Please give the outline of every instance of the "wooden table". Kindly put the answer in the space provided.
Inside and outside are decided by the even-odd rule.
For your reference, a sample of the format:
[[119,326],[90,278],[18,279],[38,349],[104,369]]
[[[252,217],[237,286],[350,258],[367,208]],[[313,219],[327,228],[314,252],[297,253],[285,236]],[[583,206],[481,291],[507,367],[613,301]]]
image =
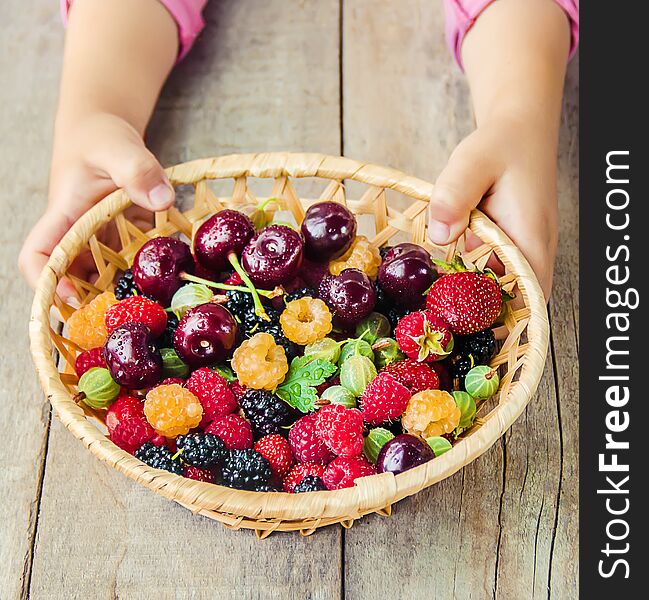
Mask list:
[[[1,350],[2,414],[0,430],[0,598],[318,598],[376,598],[482,599],[575,598],[577,586],[578,274],[577,231],[578,85],[576,60],[570,65],[562,127],[559,172],[561,239],[554,296],[551,304],[552,342],[544,379],[526,412],[496,446],[456,475],[396,506],[392,517],[367,516],[348,530],[333,526],[307,538],[281,533],[259,542],[251,531],[234,532],[166,501],[95,460],[53,417],[36,381],[28,353],[27,324],[31,293],[20,279],[14,263],[23,238],[45,204],[48,166],[63,37],[56,0],[4,0],[0,39],[2,172],[1,200],[5,216],[0,252],[6,263],[2,272]],[[165,89],[150,127],[149,144],[165,164],[230,152],[289,150],[341,154],[388,165],[427,179],[434,179],[454,147],[473,127],[467,84],[443,43],[441,2],[428,0],[212,0],[206,12],[207,28],[188,59],[175,70]]]

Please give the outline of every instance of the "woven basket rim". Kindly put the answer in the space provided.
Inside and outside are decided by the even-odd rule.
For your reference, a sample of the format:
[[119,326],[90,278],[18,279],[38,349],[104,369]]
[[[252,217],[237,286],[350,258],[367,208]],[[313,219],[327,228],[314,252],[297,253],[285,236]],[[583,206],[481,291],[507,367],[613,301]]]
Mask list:
[[[242,491],[195,481],[149,467],[116,446],[88,421],[63,384],[52,356],[53,346],[50,336],[49,315],[59,275],[65,272],[72,260],[71,249],[81,247],[100,226],[107,222],[132,203],[123,190],[117,190],[90,209],[74,224],[54,250],[40,277],[35,293],[30,322],[31,353],[43,389],[63,424],[96,456],[128,476],[162,495],[198,512],[213,512],[262,523],[256,528],[276,530],[281,522],[302,522],[326,521],[355,519],[369,512],[378,511],[453,474],[490,448],[517,419],[534,393],[542,375],[549,342],[549,326],[544,296],[529,264],[507,235],[478,210],[472,211],[469,228],[482,240],[493,247],[508,270],[516,274],[518,286],[531,313],[527,327],[528,344],[519,378],[509,389],[505,401],[501,400],[490,419],[469,437],[435,460],[396,476],[388,473],[359,479],[353,488],[309,494],[265,493]],[[172,185],[190,184],[205,179],[248,177],[318,177],[341,180],[347,179],[395,190],[427,203],[433,189],[433,184],[395,170],[336,156],[280,152],[259,154],[237,154],[201,159],[177,165],[166,170]]]

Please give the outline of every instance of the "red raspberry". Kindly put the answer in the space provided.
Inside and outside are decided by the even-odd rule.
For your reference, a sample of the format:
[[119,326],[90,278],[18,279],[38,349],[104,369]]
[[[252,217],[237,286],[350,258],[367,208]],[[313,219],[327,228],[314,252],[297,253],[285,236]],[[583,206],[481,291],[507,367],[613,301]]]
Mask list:
[[230,383],[230,388],[236,399],[238,403],[249,388],[244,387],[238,380],[234,380],[234,381]]
[[243,284],[243,280],[242,280],[240,275],[235,270],[224,283],[228,285],[233,285],[240,286]]
[[[447,361],[440,362],[436,361],[429,364],[429,365],[436,373],[439,379],[439,389],[447,391],[453,391],[453,386],[451,378],[448,369]],[[415,393],[413,390],[413,394]]]
[[314,476],[322,478],[325,467],[319,464],[308,462],[304,462],[295,465],[284,480],[283,485],[285,492],[293,493],[295,486],[308,476]]
[[253,442],[253,435],[251,426],[248,421],[235,414],[229,414],[211,422],[207,428],[205,429],[206,433],[211,433],[221,438],[227,448],[233,450],[235,449],[240,450],[252,448]]
[[105,421],[111,441],[131,454],[146,442],[156,437],[156,432],[146,419],[144,413],[144,404],[137,398],[130,396],[121,396],[111,405],[107,412]]
[[141,296],[134,296],[123,299],[109,308],[105,316],[105,322],[107,330],[109,334],[116,328],[128,322],[139,322],[147,325],[150,329],[154,336],[158,337],[164,332],[167,324],[167,315],[164,309],[159,304],[148,298]]
[[203,407],[203,422],[207,423],[231,413],[238,409],[238,403],[226,380],[218,373],[208,368],[199,368],[193,372],[187,381],[186,386],[193,394],[197,396]]
[[270,434],[259,439],[254,445],[254,450],[263,456],[269,462],[271,470],[275,476],[281,480],[288,474],[294,461],[292,452],[288,442],[280,434]]
[[338,457],[331,462],[326,468],[322,476],[323,481],[328,490],[335,490],[352,487],[356,479],[362,477],[376,474],[376,469],[364,457],[359,456],[355,457]]
[[361,410],[364,420],[372,425],[378,425],[399,418],[405,410],[411,395],[407,387],[398,382],[393,376],[387,373],[380,373],[367,386],[362,395],[360,401]]
[[301,417],[293,426],[289,432],[288,439],[294,455],[299,462],[312,462],[320,464],[326,464],[334,458],[334,454],[329,449],[326,445],[316,434],[316,424],[318,417],[318,413],[312,413]]
[[185,465],[183,469],[183,476],[190,479],[210,483],[214,483],[214,475],[212,471],[208,469],[200,468],[188,465]]
[[443,319],[426,310],[411,313],[401,318],[395,330],[395,337],[401,350],[410,358],[428,362],[440,359],[448,355],[452,349],[452,335],[448,325]]
[[77,357],[75,363],[75,370],[79,378],[80,377],[91,368],[98,367],[106,368],[106,363],[103,356],[103,347],[97,347],[80,353]]
[[169,377],[161,381],[158,385],[166,385],[177,384],[183,386],[185,385],[185,381],[181,378],[177,377]]
[[440,378],[434,367],[426,363],[419,362],[412,359],[406,359],[389,364],[382,369],[380,373],[388,373],[400,383],[409,389],[412,394],[429,389],[440,389]]
[[349,457],[359,455],[362,450],[364,440],[363,435],[363,417],[359,409],[349,409],[340,404],[331,404],[321,408],[317,413],[316,434],[336,455]]

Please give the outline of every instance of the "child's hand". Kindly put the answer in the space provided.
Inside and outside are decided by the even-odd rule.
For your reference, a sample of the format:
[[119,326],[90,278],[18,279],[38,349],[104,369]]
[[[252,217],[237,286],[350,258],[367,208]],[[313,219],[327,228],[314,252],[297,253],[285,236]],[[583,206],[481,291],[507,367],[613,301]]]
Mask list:
[[[477,206],[501,227],[523,252],[534,270],[547,299],[550,293],[557,241],[556,169],[553,138],[544,131],[539,131],[528,121],[498,119],[483,124],[458,145],[436,183],[430,205],[429,220],[429,235],[434,243],[445,244],[459,237],[467,226],[470,211]],[[471,245],[472,240],[467,239],[467,244]]]
[[[124,120],[111,114],[95,113],[72,123],[57,122],[51,173],[48,208],[26,239],[19,258],[19,265],[30,285],[34,286],[53,249],[78,218],[99,200],[119,187],[124,187],[135,204],[149,211],[167,209],[174,201],[174,192],[160,164],[147,148],[138,132]],[[94,266],[90,256],[81,256],[70,270],[85,278]],[[68,280],[59,285],[59,292],[63,298],[74,296],[74,289]],[[130,219],[150,221],[150,214],[140,209]]]

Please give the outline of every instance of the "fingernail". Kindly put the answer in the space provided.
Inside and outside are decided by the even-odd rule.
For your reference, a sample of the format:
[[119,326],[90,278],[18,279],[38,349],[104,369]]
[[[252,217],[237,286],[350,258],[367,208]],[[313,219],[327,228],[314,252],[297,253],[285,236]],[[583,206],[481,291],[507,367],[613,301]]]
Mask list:
[[436,221],[430,221],[428,227],[428,234],[430,238],[434,243],[439,244],[443,244],[447,243],[450,236],[450,230],[449,226],[444,223]]
[[166,209],[173,200],[174,193],[172,189],[169,185],[161,183],[155,187],[149,192],[148,197],[153,207],[157,209]]

